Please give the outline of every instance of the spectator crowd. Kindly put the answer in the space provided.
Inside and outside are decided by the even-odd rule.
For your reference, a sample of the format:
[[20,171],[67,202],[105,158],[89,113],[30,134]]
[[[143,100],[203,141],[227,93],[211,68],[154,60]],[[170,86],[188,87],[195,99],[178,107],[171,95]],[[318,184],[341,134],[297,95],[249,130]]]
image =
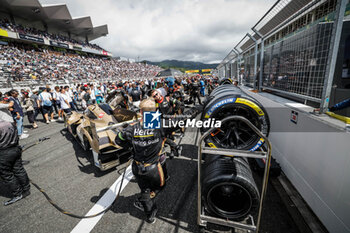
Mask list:
[[90,57],[74,54],[66,54],[64,53],[51,51],[46,49],[40,50],[35,50],[34,48],[22,46],[18,44],[12,45],[0,45],[0,61],[6,66],[4,72],[9,72],[12,78],[12,81],[22,81],[27,79],[34,80],[43,80],[47,81],[62,80],[73,80],[77,81],[82,80],[99,80],[108,78],[113,79],[148,78],[153,77],[162,69],[160,67],[147,64],[124,61],[112,58],[110,59],[98,57]]
[[170,77],[164,78],[153,78],[141,80],[132,79],[125,81],[84,83],[80,83],[75,86],[48,86],[37,89],[31,89],[11,90],[5,93],[0,93],[0,119],[12,122],[16,125],[20,140],[29,137],[23,129],[23,121],[26,114],[27,118],[33,129],[37,128],[38,114],[42,115],[41,121],[47,124],[55,121],[59,121],[63,122],[64,113],[68,114],[72,111],[84,111],[89,105],[111,102],[111,98],[107,97],[114,92],[120,93],[124,98],[123,107],[135,105],[135,103],[150,96],[152,90],[159,89],[163,96],[169,95],[183,103],[187,94],[191,103],[195,103],[197,98],[201,105],[200,96],[205,96],[205,91],[211,92],[218,84],[217,78],[209,76],[205,77],[196,76],[179,78]]

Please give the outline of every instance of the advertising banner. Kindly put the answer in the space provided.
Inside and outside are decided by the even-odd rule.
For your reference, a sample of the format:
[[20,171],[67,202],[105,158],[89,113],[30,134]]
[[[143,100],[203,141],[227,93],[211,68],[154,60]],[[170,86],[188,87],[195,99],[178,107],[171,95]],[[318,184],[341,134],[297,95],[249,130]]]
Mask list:
[[44,39],[39,37],[28,35],[19,33],[19,38],[22,39],[36,42],[43,43],[44,43]]
[[65,43],[64,43],[53,41],[50,40],[50,45],[54,46],[61,47],[69,49],[69,45]]
[[0,28],[0,36],[7,37],[8,37],[8,32],[7,31]]
[[82,48],[82,47],[77,46],[73,46],[73,49],[76,50],[80,50],[81,52]]
[[199,70],[187,70],[189,71],[185,71],[185,73],[199,73]]

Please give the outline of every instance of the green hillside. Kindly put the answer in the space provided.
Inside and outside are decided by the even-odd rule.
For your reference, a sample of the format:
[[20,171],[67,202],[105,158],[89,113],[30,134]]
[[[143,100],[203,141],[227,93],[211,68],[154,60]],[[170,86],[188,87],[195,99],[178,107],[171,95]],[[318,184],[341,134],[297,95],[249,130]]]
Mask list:
[[165,60],[160,62],[142,61],[148,64],[151,64],[159,66],[165,69],[172,68],[177,69],[183,72],[187,70],[206,69],[213,69],[217,67],[219,65],[217,64],[207,64],[199,62],[186,61],[170,60]]

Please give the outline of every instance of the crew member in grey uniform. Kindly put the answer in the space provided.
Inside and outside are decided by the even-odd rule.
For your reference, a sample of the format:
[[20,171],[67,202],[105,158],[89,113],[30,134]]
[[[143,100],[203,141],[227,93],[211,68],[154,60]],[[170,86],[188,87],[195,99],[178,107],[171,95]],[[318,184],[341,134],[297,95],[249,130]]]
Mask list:
[[5,207],[6,206],[16,202],[29,195],[30,195],[30,186],[29,179],[27,173],[24,168],[22,162],[22,150],[18,143],[19,137],[17,132],[17,128],[10,122],[6,121],[6,114],[0,114],[0,125],[0,177],[5,183],[9,185],[13,195],[13,198],[8,201],[4,202]]

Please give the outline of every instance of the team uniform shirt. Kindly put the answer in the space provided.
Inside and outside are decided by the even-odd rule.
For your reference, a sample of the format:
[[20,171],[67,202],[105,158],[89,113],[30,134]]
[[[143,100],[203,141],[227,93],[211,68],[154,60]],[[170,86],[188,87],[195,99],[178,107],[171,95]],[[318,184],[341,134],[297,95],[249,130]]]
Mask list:
[[133,102],[140,101],[141,99],[141,97],[140,97],[142,93],[139,89],[140,88],[132,88],[130,92],[130,94],[132,98]]
[[156,101],[156,105],[157,109],[161,112],[163,116],[166,115],[171,115],[175,114],[179,107],[180,103],[178,100],[170,98],[163,97],[163,98],[160,102]]
[[115,142],[118,144],[121,142],[128,143],[132,145],[134,154],[134,160],[138,162],[143,163],[152,164],[158,161],[160,152],[161,152],[163,145],[165,141],[164,134],[162,129],[144,129],[141,123],[139,122],[133,125],[130,125],[121,132],[119,132]]
[[10,122],[0,121],[0,149],[5,149],[14,146],[18,145],[18,141],[19,139],[17,131],[17,128],[13,126]]

